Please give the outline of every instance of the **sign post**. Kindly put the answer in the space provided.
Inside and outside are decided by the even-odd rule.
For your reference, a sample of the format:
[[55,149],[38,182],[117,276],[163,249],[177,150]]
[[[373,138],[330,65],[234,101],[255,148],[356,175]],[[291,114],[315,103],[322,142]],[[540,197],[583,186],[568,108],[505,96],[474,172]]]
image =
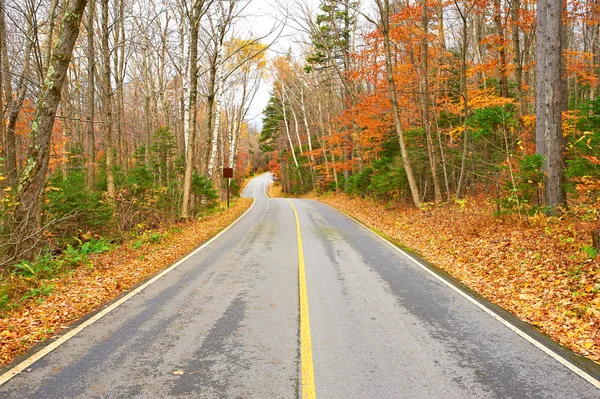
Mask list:
[[230,179],[233,178],[233,168],[225,167],[227,168],[223,168],[223,178],[227,178],[227,206],[229,209],[230,203]]

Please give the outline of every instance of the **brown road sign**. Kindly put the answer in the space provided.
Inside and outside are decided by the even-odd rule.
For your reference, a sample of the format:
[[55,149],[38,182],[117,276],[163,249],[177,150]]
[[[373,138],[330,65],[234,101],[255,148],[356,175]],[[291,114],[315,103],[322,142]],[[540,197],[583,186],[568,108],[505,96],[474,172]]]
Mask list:
[[223,168],[223,178],[233,178],[233,168]]

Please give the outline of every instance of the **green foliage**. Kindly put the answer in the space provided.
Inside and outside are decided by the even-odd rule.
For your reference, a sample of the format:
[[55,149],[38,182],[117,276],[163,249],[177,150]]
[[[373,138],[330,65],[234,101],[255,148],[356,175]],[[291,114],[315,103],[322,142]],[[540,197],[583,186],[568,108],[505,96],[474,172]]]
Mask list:
[[[348,194],[355,195],[371,195],[387,199],[395,198],[400,193],[407,182],[402,161],[400,154],[400,147],[397,138],[392,134],[390,138],[382,143],[378,159],[374,160],[371,167],[364,168],[361,172],[356,173],[351,176],[348,181],[345,190]],[[415,136],[415,132],[408,132],[407,137]]]
[[358,195],[362,196],[370,194],[379,197],[389,199],[395,197],[400,193],[407,182],[401,158],[397,156],[392,157],[383,157],[375,161],[372,168],[365,168],[360,172],[354,174],[348,179],[345,190],[349,195]]
[[16,274],[26,278],[36,278],[40,279],[51,278],[66,270],[72,269],[88,261],[90,255],[104,252],[114,248],[109,242],[102,238],[88,241],[79,246],[75,246],[68,244],[63,252],[57,256],[53,256],[49,252],[45,252],[40,255],[33,261],[22,260],[12,266],[12,271]]
[[163,236],[163,235],[159,233],[152,233],[148,238],[148,242],[155,244],[159,243],[162,240]]
[[[600,99],[584,103],[580,108],[575,127],[575,133],[567,136],[567,164],[566,175],[571,183],[568,187],[572,192],[575,188],[573,184],[579,182],[583,179],[593,180],[597,181],[600,180],[600,163],[592,161],[595,159],[600,159]],[[596,192],[596,196],[600,196],[600,192]]]
[[79,169],[73,169],[64,176],[59,170],[50,177],[46,192],[46,202],[43,207],[47,221],[62,219],[61,223],[52,227],[53,231],[64,236],[74,236],[81,230],[99,230],[108,222],[112,215],[112,210],[109,204],[104,201],[100,193],[87,189],[83,172]]
[[590,246],[587,245],[582,248],[582,251],[586,253],[587,254],[589,258],[595,258],[597,254],[597,250],[594,248]]
[[[54,255],[47,250],[39,255],[33,261],[21,260],[4,271],[9,278],[0,281],[0,311],[8,310],[19,305],[20,301],[31,298],[47,296],[55,287],[47,281],[89,262],[89,255],[105,252],[114,247],[106,240],[101,238],[91,240],[81,244],[80,240],[76,239],[81,245],[67,245],[62,253]],[[20,282],[15,285],[14,281]]]
[[[233,197],[239,196],[240,194],[241,184],[240,186],[241,180],[234,178],[233,179],[229,179],[230,181],[230,186],[229,188],[230,192],[230,196]],[[222,187],[224,191],[225,192],[226,192],[227,186],[227,179],[223,179],[222,182]]]
[[14,265],[13,269],[15,273],[26,278],[41,277],[45,278],[45,277],[53,275],[56,273],[57,265],[53,261],[51,254],[47,253],[44,253],[40,255],[33,261],[22,260]]
[[73,246],[69,244],[63,253],[62,261],[64,262],[64,265],[70,268],[74,268],[81,263],[87,260],[87,255],[83,254],[79,250],[74,248]]
[[22,297],[21,299],[24,300],[41,296],[47,296],[54,291],[55,287],[53,284],[48,284],[42,283],[39,287],[35,288],[33,288],[25,293]]
[[496,133],[500,129],[508,129],[517,125],[514,108],[511,104],[506,106],[493,106],[474,110],[467,121],[467,125],[470,127],[474,137],[485,136]]
[[315,17],[315,23],[318,28],[318,32],[314,32],[311,37],[313,52],[308,55],[306,60],[308,64],[305,68],[305,72],[311,72],[315,69],[321,69],[333,64],[337,64],[343,67],[344,53],[350,51],[350,44],[352,27],[356,22],[356,15],[357,1],[346,0],[345,5],[343,1],[333,1],[323,0],[319,8],[321,12]]
[[103,238],[96,240],[92,240],[84,243],[79,247],[75,247],[71,245],[68,245],[62,255],[62,258],[58,258],[55,262],[59,263],[63,262],[66,267],[73,268],[79,265],[79,264],[87,262],[90,254],[95,254],[107,251],[114,247],[107,241]]
[[169,127],[161,127],[154,132],[152,138],[153,143],[151,149],[153,156],[153,164],[155,173],[162,182],[167,180],[169,173],[169,160],[174,157],[176,146],[175,136],[171,131]]
[[133,195],[137,196],[149,191],[153,188],[154,184],[154,177],[152,171],[147,167],[143,164],[139,164],[134,168],[130,171],[125,180],[125,184],[124,188],[128,189]]
[[95,240],[94,239],[83,243],[79,249],[79,252],[85,255],[94,254],[105,252],[113,248],[113,246],[108,241],[103,238]]
[[407,186],[407,180],[402,161],[400,157],[390,158],[386,157],[380,159],[373,163],[373,168],[376,172],[373,175],[369,189],[377,196],[380,196],[390,198],[398,195],[402,189],[402,188]]
[[175,220],[178,216],[181,203],[182,190],[180,177],[185,167],[184,157],[175,158],[175,139],[169,128],[161,127],[153,133],[151,146],[147,152],[144,146],[138,147],[135,153],[135,164],[124,176],[115,201],[118,217],[117,223],[120,231],[125,232],[140,224],[144,224],[150,227],[154,227],[166,222]]
[[[513,173],[512,178],[506,178],[503,189],[509,194],[500,199],[501,205],[504,211],[514,211],[532,213],[540,211],[539,204],[542,204],[542,182],[544,177],[544,173],[541,169],[544,161],[544,157],[537,154],[531,154],[523,157],[518,163],[518,167]],[[508,167],[504,167],[506,173],[510,173]]]
[[275,142],[279,134],[279,130],[284,119],[283,114],[282,102],[278,97],[272,94],[266,107],[263,112],[263,126],[259,140],[260,146],[260,150],[263,152],[272,152],[275,148]]
[[2,311],[10,309],[11,302],[10,297],[8,292],[8,288],[4,286],[0,286],[0,311]]
[[345,191],[350,195],[357,195],[362,196],[368,192],[370,187],[373,170],[372,168],[366,168],[359,172],[354,174],[350,176],[345,186]]
[[212,209],[218,204],[219,196],[211,181],[205,176],[194,173],[192,177],[192,192],[198,196],[202,197],[203,202],[202,207],[208,209]]

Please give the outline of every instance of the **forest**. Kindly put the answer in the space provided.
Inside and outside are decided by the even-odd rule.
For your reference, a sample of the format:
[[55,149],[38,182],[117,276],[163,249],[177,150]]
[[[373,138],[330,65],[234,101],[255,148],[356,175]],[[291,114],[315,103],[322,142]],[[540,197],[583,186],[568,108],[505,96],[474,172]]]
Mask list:
[[302,29],[311,40],[301,57],[281,57],[273,62],[275,87],[266,111],[260,142],[263,151],[271,153],[271,166],[281,175],[284,192],[301,193],[310,190],[343,190],[347,193],[408,202],[417,207],[424,202],[444,202],[484,193],[498,200],[498,211],[522,214],[565,212],[570,206],[589,205],[591,211],[597,208],[599,183],[598,138],[598,64],[599,54],[598,9],[594,2],[568,1],[561,10],[552,2],[515,1],[434,1],[394,2],[376,0],[370,8],[353,1],[323,1],[316,18],[300,12],[298,19],[303,18]]
[[76,247],[91,239],[120,240],[132,231],[137,232],[207,213],[217,206],[225,187],[220,177],[222,167],[235,168],[237,178],[231,182],[233,194],[239,190],[240,177],[248,173],[252,148],[253,127],[248,125],[246,114],[265,73],[267,44],[261,38],[242,28],[248,3],[239,1],[221,2],[206,1],[180,2],[109,0],[73,1],[1,0],[0,5],[1,80],[2,104],[0,111],[2,143],[1,178],[2,189],[0,269],[6,270],[22,260],[30,261],[47,253],[61,252],[70,245]]
[[[568,274],[575,270],[589,301],[600,289],[600,275],[593,271],[600,248],[600,5],[591,0],[567,0],[561,3],[548,0],[365,0],[271,1],[277,19],[260,35],[249,24],[255,0],[0,0],[0,191],[0,276],[0,310],[8,309],[18,296],[43,294],[44,284],[14,284],[14,278],[48,278],[73,267],[92,254],[101,253],[129,240],[154,240],[152,230],[219,215],[227,186],[238,196],[244,178],[269,169],[285,196],[337,193],[389,209],[407,210],[404,218],[426,218],[438,209],[475,209],[500,222],[512,221],[515,230],[542,217],[560,224],[560,245],[577,243],[577,255],[560,261]],[[272,84],[260,126],[251,120],[251,110],[265,84]],[[270,51],[277,40],[290,41],[286,51]],[[221,178],[223,167],[234,168],[235,178],[230,181]],[[396,213],[391,222],[404,223]]]

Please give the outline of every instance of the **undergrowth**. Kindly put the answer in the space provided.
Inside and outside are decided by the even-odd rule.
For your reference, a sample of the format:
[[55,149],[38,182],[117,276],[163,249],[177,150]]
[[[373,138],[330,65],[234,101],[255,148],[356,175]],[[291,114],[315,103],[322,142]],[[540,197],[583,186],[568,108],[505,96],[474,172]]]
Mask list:
[[55,255],[47,251],[41,254],[33,261],[21,260],[3,273],[0,285],[0,313],[13,309],[22,304],[25,300],[33,298],[42,298],[48,295],[53,291],[54,287],[49,281],[82,265],[91,266],[90,255],[102,253],[110,250],[116,246],[103,238],[83,242],[79,241],[79,245],[76,246],[69,244],[62,253]]

